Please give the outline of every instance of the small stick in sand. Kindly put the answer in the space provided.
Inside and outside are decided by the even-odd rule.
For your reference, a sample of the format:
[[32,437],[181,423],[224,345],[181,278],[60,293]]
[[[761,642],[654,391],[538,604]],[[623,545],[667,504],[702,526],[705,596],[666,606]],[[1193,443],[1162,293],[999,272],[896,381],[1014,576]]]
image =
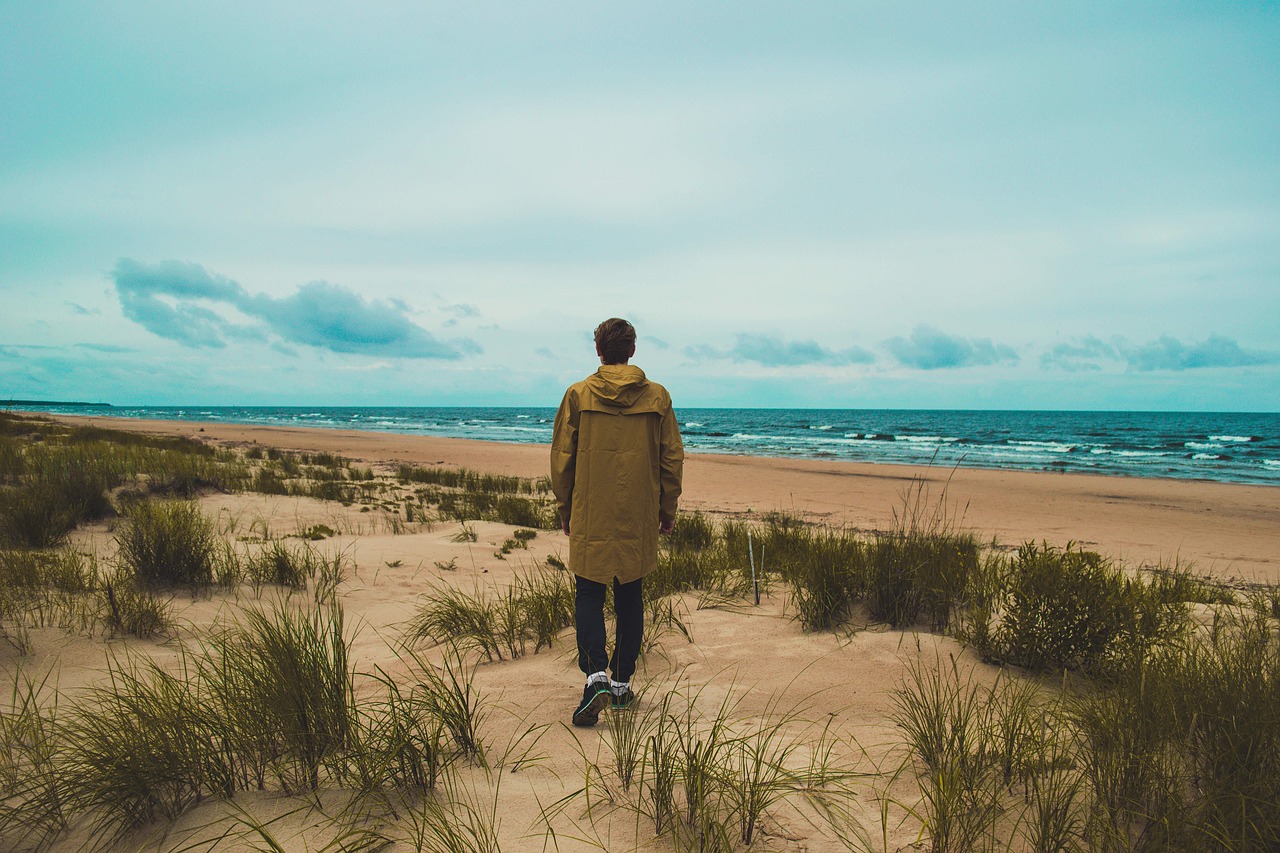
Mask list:
[[755,602],[756,607],[760,604],[760,596],[753,551],[752,539],[749,529],[747,532],[749,555],[751,565],[753,586]]

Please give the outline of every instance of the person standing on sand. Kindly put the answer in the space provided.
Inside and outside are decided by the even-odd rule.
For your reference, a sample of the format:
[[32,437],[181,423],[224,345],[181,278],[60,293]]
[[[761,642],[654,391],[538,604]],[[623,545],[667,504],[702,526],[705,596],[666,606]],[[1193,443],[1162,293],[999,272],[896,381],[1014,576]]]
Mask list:
[[[569,566],[576,580],[575,620],[580,668],[587,677],[582,699],[571,719],[575,726],[593,726],[606,705],[623,711],[635,700],[630,683],[640,651],[644,624],[642,578],[657,568],[658,534],[672,532],[682,483],[683,445],[669,394],[661,385],[647,380],[642,369],[627,363],[635,353],[636,332],[628,321],[612,317],[595,328],[595,346],[602,365],[596,373],[569,387],[556,414],[551,452],[551,480],[564,533],[570,537]],[[616,618],[616,640],[612,657],[606,655],[605,596],[609,584],[613,587]]]

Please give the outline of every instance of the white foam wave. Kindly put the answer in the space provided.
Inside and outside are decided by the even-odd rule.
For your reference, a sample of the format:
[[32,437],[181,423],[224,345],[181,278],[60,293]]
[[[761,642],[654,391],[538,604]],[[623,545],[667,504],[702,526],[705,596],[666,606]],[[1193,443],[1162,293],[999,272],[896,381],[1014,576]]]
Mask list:
[[1192,460],[1218,460],[1222,458],[1221,455],[1208,453],[1197,453],[1192,456]]
[[953,443],[961,440],[957,437],[927,436],[911,436],[895,435],[895,441],[900,441],[914,443],[931,443],[935,444],[942,443]]
[[1224,444],[1213,442],[1204,442],[1188,441],[1183,444],[1187,449],[1202,450],[1207,450],[1222,449]]
[[686,428],[696,428],[705,426],[705,423],[695,422],[688,422],[683,425]]
[[837,445],[852,446],[866,444],[869,442],[857,438],[829,436],[818,437],[796,436],[785,439],[791,443],[822,447]]
[[1125,457],[1160,457],[1167,456],[1167,453],[1151,451],[1137,450],[1115,450],[1104,448],[1095,447],[1090,450],[1091,454],[1099,455],[1113,455]]
[[1280,468],[1280,460],[1264,459],[1263,462],[1264,466],[1272,468]]
[[1254,439],[1250,436],[1220,435],[1212,435],[1208,437],[1212,441],[1237,442],[1238,443],[1250,442]]
[[1032,451],[1039,452],[1067,453],[1073,450],[1077,445],[1069,443],[1033,440],[1010,441],[1008,446],[1012,449],[1022,452]]
[[[1059,444],[1055,445],[1046,443],[1041,445],[1033,446],[1023,446],[1011,445],[1004,448],[1004,452],[1010,452],[1024,454],[1048,453],[1053,454],[1063,454],[1071,452],[1075,445],[1063,444]],[[996,454],[999,455],[998,449]]]

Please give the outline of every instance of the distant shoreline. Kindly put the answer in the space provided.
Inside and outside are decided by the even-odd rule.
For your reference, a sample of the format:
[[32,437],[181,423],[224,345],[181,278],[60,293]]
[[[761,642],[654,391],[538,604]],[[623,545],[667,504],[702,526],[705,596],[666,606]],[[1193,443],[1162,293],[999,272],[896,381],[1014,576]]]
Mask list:
[[[1280,416],[1244,413],[1137,413],[979,412],[956,410],[784,409],[707,409],[676,407],[688,452],[779,459],[805,459],[928,466],[1072,473],[1194,481],[1231,482],[1280,486]],[[52,405],[31,407],[52,415],[99,415],[113,418],[353,430],[538,445],[550,443],[555,407],[226,407],[196,408]]]
[[115,408],[109,403],[96,403],[72,401],[31,400],[18,399],[0,400],[0,406],[7,408],[25,407],[70,406],[82,408],[105,409]]

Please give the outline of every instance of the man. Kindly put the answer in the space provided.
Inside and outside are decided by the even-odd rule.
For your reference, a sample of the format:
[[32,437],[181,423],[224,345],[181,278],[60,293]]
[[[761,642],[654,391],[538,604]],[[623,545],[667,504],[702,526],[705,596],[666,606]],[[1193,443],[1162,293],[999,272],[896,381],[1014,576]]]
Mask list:
[[[576,624],[580,669],[588,676],[582,699],[571,720],[575,726],[594,726],[603,708],[627,709],[634,699],[630,683],[641,646],[644,616],[641,579],[657,567],[658,535],[673,530],[682,481],[683,445],[668,392],[660,384],[649,382],[640,368],[627,364],[635,352],[636,332],[628,321],[611,317],[595,329],[596,352],[603,364],[596,373],[568,388],[556,416],[551,453],[551,478],[564,532],[570,537],[569,566],[576,580]],[[604,604],[608,584],[613,586],[616,618],[616,640],[612,657],[606,655]]]

